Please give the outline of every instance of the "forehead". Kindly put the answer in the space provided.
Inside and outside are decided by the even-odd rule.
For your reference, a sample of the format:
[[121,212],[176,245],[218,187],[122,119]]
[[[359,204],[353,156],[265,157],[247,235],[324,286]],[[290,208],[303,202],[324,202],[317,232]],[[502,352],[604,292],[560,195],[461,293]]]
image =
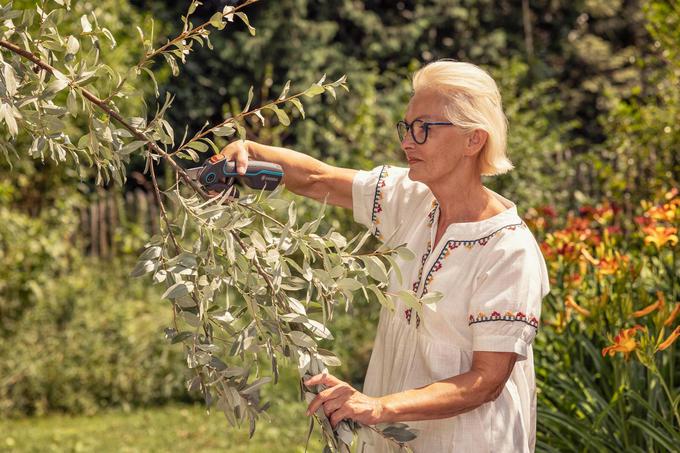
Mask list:
[[441,118],[445,113],[445,109],[447,102],[447,100],[445,96],[433,89],[426,89],[420,90],[413,95],[408,104],[406,112],[406,119],[411,120],[417,118],[424,119]]

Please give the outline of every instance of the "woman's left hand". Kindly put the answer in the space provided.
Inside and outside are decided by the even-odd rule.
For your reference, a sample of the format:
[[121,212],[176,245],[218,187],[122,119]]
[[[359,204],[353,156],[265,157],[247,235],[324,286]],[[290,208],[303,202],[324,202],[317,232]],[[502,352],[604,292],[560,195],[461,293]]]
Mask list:
[[327,373],[315,375],[304,382],[307,387],[315,385],[326,385],[326,389],[318,393],[314,400],[309,405],[307,411],[308,416],[314,413],[322,406],[333,428],[343,419],[351,419],[366,425],[372,425],[380,423],[384,410],[383,404],[379,398],[370,397],[358,391],[345,382]]

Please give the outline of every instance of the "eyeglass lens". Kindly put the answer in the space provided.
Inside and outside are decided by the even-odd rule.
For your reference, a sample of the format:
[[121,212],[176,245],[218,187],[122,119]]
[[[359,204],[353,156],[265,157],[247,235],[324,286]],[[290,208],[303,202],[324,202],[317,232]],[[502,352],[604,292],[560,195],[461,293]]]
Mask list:
[[411,132],[413,138],[415,142],[421,144],[426,140],[427,136],[427,127],[422,120],[415,120],[410,126],[406,123],[404,121],[400,121],[397,126],[398,130],[398,134],[401,142],[403,140],[407,132]]

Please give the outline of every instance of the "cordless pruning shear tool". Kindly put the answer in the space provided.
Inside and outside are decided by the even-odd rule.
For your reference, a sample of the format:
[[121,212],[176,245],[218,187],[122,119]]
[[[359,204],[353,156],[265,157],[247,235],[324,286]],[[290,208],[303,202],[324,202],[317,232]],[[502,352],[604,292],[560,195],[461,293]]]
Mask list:
[[234,184],[237,180],[249,187],[258,190],[272,191],[278,186],[283,177],[283,170],[280,165],[268,162],[249,160],[245,174],[241,175],[236,170],[236,162],[227,160],[225,156],[214,156],[204,162],[202,166],[187,169],[188,176],[198,182],[205,190],[218,192],[233,189],[232,197],[238,198],[239,194]]

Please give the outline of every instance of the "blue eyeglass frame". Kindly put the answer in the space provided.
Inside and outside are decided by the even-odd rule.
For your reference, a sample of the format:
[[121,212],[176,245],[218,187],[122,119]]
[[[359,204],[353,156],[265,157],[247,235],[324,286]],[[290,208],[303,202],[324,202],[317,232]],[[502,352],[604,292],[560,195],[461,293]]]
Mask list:
[[[424,144],[428,138],[430,126],[451,126],[455,123],[447,122],[427,122],[422,120],[416,119],[410,124],[403,120],[398,121],[396,125],[397,129],[398,136],[401,143],[405,136],[403,137],[401,136],[399,127],[402,123],[406,128],[406,132],[411,132],[411,135],[415,143],[420,144]],[[421,141],[417,140],[413,131],[413,125],[418,122],[422,124],[425,130],[425,138]]]

